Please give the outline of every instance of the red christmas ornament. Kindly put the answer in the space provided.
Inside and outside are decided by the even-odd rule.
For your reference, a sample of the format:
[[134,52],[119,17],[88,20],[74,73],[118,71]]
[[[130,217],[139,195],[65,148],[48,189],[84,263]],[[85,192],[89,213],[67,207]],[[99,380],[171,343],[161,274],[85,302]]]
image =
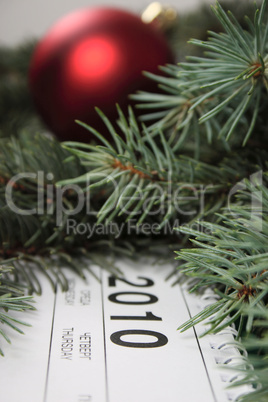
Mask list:
[[113,121],[117,118],[115,104],[118,103],[124,109],[129,104],[128,95],[140,89],[148,91],[153,83],[142,75],[142,71],[159,73],[158,66],[174,61],[167,42],[162,33],[151,25],[143,23],[139,17],[128,12],[110,8],[91,8],[77,11],[65,17],[56,24],[39,43],[34,52],[30,67],[29,75],[30,89],[37,109],[50,130],[62,140],[68,140],[89,141],[90,133],[75,123],[76,118],[102,131],[102,122],[95,110],[96,105]]

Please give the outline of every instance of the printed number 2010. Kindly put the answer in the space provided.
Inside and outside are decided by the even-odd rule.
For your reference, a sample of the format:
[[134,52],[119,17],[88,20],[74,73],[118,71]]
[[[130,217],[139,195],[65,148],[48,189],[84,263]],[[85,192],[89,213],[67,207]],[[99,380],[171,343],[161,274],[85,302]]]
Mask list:
[[[113,333],[110,338],[113,343],[121,346],[135,348],[152,348],[164,346],[168,343],[168,339],[166,336],[159,332],[141,329],[130,329],[126,330],[121,330]],[[158,299],[155,295],[143,292],[127,292],[117,292],[113,293],[108,296],[109,301],[120,304],[131,305],[141,305],[157,303]],[[125,279],[112,276],[108,277],[108,283],[109,287],[115,287],[117,281],[121,281],[130,286],[139,287],[150,287],[154,285],[154,283],[151,279],[144,277],[137,277],[145,282],[139,284],[131,282]],[[111,316],[110,320],[127,320],[158,321],[162,321],[162,318],[155,315],[151,312],[147,311],[145,315],[136,316],[132,315],[122,316]],[[122,339],[123,336],[128,336],[132,336],[143,335],[152,337],[157,339],[151,342],[141,342],[127,341]],[[130,300],[120,299],[121,296],[134,296],[134,300]],[[146,299],[138,300],[139,296]]]

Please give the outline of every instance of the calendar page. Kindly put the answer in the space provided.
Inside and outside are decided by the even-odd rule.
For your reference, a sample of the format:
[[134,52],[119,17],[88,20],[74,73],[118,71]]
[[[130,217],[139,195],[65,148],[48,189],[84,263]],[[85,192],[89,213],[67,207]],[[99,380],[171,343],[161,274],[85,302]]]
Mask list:
[[180,285],[172,286],[173,278],[166,280],[173,267],[166,265],[156,265],[144,260],[139,262],[127,261],[117,262],[123,275],[116,277],[104,270],[94,266],[95,277],[88,271],[85,281],[71,272],[65,269],[69,284],[69,290],[64,293],[59,289],[54,293],[46,279],[41,277],[44,295],[36,297],[36,311],[25,313],[25,320],[33,326],[25,328],[25,335],[12,335],[12,345],[4,345],[5,357],[0,360],[1,373],[0,380],[0,400],[4,402],[171,402],[181,401],[198,402],[234,401],[238,394],[249,392],[247,388],[225,389],[236,373],[232,370],[221,369],[221,365],[235,358],[239,358],[240,352],[227,344],[234,339],[230,331],[224,331],[218,335],[198,339],[198,334],[205,330],[202,325],[180,334],[177,327],[199,311],[207,304],[211,303],[210,296],[202,298],[190,294]]

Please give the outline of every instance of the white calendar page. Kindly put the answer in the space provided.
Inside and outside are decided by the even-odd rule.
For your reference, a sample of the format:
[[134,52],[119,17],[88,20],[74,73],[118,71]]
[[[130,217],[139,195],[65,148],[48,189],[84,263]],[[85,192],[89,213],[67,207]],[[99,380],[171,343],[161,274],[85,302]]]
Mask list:
[[116,278],[100,268],[94,268],[98,280],[88,272],[86,281],[65,270],[69,283],[69,291],[63,294],[59,288],[55,294],[48,283],[43,279],[43,295],[36,298],[37,311],[25,313],[25,320],[33,325],[25,329],[25,335],[12,335],[12,345],[2,344],[6,356],[0,359],[0,400],[4,402],[174,402],[211,402],[234,401],[239,392],[249,392],[245,388],[233,391],[226,390],[227,382],[235,375],[233,371],[221,370],[218,363],[223,363],[234,356],[239,357],[239,353],[235,348],[219,350],[217,346],[232,340],[232,334],[224,332],[219,335],[198,339],[197,334],[203,330],[201,326],[183,333],[177,332],[177,327],[202,308],[208,301],[189,294],[179,286],[172,286],[172,280],[165,281],[172,268],[166,265],[157,266],[145,261],[137,262],[126,261],[117,263],[125,277]]

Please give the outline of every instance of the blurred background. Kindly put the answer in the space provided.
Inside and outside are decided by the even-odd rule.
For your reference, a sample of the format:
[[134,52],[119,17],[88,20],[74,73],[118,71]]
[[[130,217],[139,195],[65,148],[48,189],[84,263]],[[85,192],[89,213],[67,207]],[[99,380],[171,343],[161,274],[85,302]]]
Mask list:
[[[113,6],[123,8],[140,14],[152,1],[146,0],[107,0],[104,2],[99,2],[96,0],[54,0],[50,1],[38,0],[0,0],[0,45],[16,45],[28,39],[41,37],[56,21],[64,15],[76,9],[92,6]],[[181,14],[189,11],[203,4],[209,3],[214,4],[215,0],[172,0],[168,1],[163,1],[162,4],[173,6]]]

